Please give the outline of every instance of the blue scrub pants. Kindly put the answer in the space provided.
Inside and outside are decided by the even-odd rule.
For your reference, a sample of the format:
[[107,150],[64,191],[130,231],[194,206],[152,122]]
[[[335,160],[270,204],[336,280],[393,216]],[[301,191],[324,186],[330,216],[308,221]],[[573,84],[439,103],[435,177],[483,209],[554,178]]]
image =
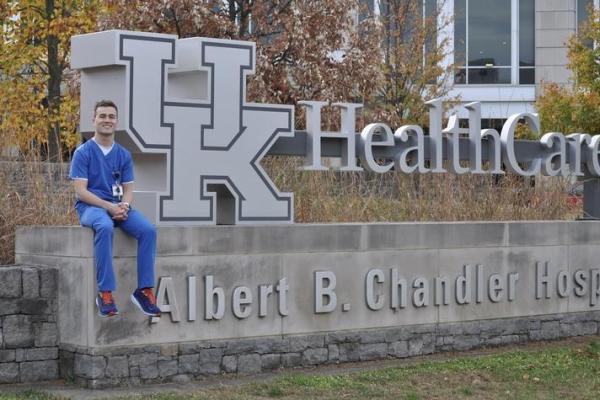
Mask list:
[[89,206],[79,215],[81,224],[94,230],[94,250],[98,291],[113,291],[117,288],[112,260],[113,234],[114,228],[118,227],[138,241],[137,258],[137,268],[138,288],[153,287],[155,282],[154,269],[156,246],[156,228],[138,211],[132,208],[128,213],[128,218],[124,221],[114,221],[106,210],[98,207]]

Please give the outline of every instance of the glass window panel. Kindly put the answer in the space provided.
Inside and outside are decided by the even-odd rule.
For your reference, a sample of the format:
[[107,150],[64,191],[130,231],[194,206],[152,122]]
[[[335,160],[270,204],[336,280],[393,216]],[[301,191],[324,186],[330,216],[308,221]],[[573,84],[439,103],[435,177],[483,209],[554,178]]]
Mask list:
[[468,3],[468,59],[469,65],[485,66],[487,64],[491,64],[495,66],[511,66],[511,0],[476,0]]
[[519,71],[519,83],[522,84],[535,84],[535,69],[533,68],[520,68]]
[[520,0],[519,5],[519,66],[535,66],[535,0]]
[[510,68],[468,68],[468,84],[509,84],[511,81],[511,77]]
[[426,26],[430,26],[432,29],[426,29],[428,37],[425,43],[425,53],[428,54],[437,47],[437,14],[438,16],[437,7],[437,0],[425,0],[425,22]]
[[373,15],[375,15],[375,0],[363,0],[361,4],[362,6],[366,5],[366,7],[359,7],[358,22],[359,24],[369,18]]
[[454,29],[454,61],[457,65],[466,66],[466,0],[455,0]]
[[578,28],[582,26],[582,24],[586,23],[589,17],[589,11],[590,7],[593,7],[593,0],[577,0],[577,18]]
[[[589,13],[590,7],[593,7],[593,0],[577,0],[577,29],[578,31],[586,24],[589,17]],[[593,40],[587,40],[583,42],[586,47],[593,48]]]
[[457,68],[455,72],[454,81],[455,84],[466,84],[466,68]]

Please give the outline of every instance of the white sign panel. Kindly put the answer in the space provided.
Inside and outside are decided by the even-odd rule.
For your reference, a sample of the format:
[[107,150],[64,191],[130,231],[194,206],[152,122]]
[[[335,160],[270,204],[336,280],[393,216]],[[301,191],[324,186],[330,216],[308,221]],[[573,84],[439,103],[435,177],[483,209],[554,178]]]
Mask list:
[[[250,103],[246,101],[246,77],[255,71],[255,43],[203,38],[178,39],[174,36],[121,31],[108,31],[72,37],[72,67],[82,71],[81,118],[81,132],[93,132],[91,124],[94,102],[109,98],[118,104],[120,124],[117,139],[134,152],[151,156],[136,158],[136,187],[156,192],[156,223],[216,224],[219,217],[224,223],[293,222],[293,193],[280,193],[259,163],[278,137],[293,135],[293,106]],[[162,168],[166,169],[166,175],[161,182]]]

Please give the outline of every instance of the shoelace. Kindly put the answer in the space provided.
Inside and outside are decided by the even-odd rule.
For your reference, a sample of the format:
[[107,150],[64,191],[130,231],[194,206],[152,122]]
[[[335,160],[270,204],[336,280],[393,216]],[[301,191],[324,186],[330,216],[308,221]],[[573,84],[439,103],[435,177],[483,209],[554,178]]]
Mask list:
[[156,303],[156,299],[154,294],[151,288],[145,288],[147,289],[142,289],[142,294],[149,300],[152,305],[155,305]]
[[113,296],[112,298],[112,293],[108,291],[102,291],[104,292],[100,292],[102,300],[103,303],[109,305],[114,303]]

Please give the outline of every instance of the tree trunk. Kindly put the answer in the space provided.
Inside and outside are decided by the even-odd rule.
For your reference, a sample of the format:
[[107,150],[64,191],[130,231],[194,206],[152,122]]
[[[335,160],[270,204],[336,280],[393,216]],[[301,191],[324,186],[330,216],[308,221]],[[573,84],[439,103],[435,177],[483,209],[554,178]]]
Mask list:
[[[60,132],[60,123],[56,119],[60,111],[60,103],[61,99],[60,92],[60,86],[62,78],[62,68],[59,61],[58,55],[59,39],[54,35],[48,34],[47,39],[48,65],[48,91],[47,96],[48,110],[48,115],[51,122],[48,127],[48,134],[47,141],[48,145],[47,160],[53,162],[58,162],[62,161],[61,141]],[[54,0],[46,0],[46,18],[49,24],[54,19],[55,5]]]

